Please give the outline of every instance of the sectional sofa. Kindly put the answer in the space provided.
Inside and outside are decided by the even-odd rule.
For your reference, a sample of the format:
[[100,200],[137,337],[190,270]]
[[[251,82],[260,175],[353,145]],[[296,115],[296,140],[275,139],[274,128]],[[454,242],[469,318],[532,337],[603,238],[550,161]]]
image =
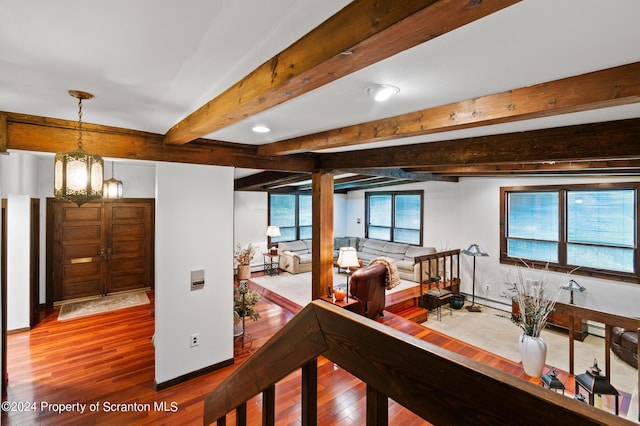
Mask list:
[[[340,247],[355,247],[359,258],[363,261],[363,265],[367,265],[370,261],[378,257],[388,257],[395,260],[400,278],[417,282],[419,278],[419,265],[414,265],[414,258],[420,256],[437,252],[434,247],[424,247],[401,243],[395,243],[381,240],[357,237],[336,237],[334,241],[334,259],[337,259]],[[281,242],[277,245],[280,256],[280,268],[294,274],[311,271],[311,240],[298,240],[287,242]]]

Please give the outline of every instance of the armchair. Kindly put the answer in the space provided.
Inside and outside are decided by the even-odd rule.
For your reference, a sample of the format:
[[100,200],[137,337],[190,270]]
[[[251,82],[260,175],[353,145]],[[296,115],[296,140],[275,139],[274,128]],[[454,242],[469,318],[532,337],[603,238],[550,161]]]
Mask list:
[[382,315],[385,305],[386,267],[382,264],[374,264],[354,271],[349,282],[349,288],[351,296],[359,302],[351,307],[350,310],[372,319]]

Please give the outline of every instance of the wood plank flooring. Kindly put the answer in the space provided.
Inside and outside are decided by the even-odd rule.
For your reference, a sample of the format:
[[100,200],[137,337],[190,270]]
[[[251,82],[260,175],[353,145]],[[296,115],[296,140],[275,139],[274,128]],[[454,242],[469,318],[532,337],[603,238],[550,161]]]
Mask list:
[[[265,297],[256,305],[262,317],[258,322],[248,321],[246,327],[248,336],[243,349],[236,341],[236,364],[160,391],[154,389],[154,353],[152,338],[154,332],[153,294],[149,292],[150,304],[67,321],[57,321],[58,308],[48,314],[32,331],[10,335],[8,339],[8,361],[9,383],[7,395],[2,399],[13,404],[14,411],[2,413],[2,425],[55,425],[66,424],[89,425],[114,424],[141,425],[181,425],[202,424],[203,399],[212,389],[293,316],[294,312],[282,307]],[[319,390],[318,412],[320,425],[362,425],[365,418],[365,384],[322,357],[318,362]],[[386,313],[382,321],[386,324],[519,377],[527,378],[518,364],[485,352],[406,320],[392,313]],[[298,370],[276,385],[277,425],[300,425],[300,374]],[[391,400],[389,406],[389,424],[423,425],[427,423]],[[248,425],[261,424],[261,400],[258,396],[248,402]],[[78,409],[72,404],[87,404],[84,414],[73,411],[57,413],[56,409]],[[128,404],[129,412],[117,411],[114,404]],[[228,424],[235,423],[234,414],[227,415]],[[36,404],[19,407],[22,402],[32,402]],[[560,375],[560,379],[566,381],[568,377]]]

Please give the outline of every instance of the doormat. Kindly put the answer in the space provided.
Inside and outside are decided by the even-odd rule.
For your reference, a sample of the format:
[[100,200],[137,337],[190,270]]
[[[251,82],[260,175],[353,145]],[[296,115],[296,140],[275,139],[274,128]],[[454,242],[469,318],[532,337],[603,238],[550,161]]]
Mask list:
[[66,303],[62,305],[59,313],[58,320],[65,320],[90,315],[112,311],[116,310],[150,303],[145,291],[126,293],[122,294],[105,296],[101,298],[97,299],[75,302]]

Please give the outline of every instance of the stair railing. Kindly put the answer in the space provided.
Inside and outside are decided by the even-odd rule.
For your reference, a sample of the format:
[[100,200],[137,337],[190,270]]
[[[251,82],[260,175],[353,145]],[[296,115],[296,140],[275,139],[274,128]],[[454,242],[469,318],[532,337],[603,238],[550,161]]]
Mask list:
[[262,392],[263,398],[263,425],[274,425],[277,409],[275,405],[275,384],[297,369],[302,369],[301,410],[302,425],[317,425],[317,358],[321,355],[366,383],[366,425],[386,425],[388,421],[387,405],[390,398],[429,422],[437,425],[452,424],[522,425],[533,424],[552,424],[633,425],[629,421],[497,370],[321,300],[316,300],[308,305],[234,371],[205,398],[204,424],[226,425],[226,414],[236,410],[236,425],[246,425],[246,401]]

